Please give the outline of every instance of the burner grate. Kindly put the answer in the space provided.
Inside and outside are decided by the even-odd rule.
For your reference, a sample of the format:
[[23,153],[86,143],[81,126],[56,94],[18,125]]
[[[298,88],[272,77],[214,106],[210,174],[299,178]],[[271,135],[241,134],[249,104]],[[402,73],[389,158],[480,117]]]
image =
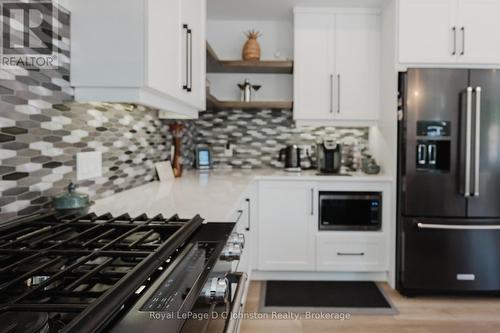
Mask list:
[[98,216],[93,213],[80,217],[67,216],[59,217],[49,214],[11,223],[0,229],[0,314],[13,311],[25,311],[52,312],[73,314],[64,329],[73,332],[87,332],[95,330],[101,324],[108,321],[136,290],[168,259],[175,256],[177,250],[193,233],[204,222],[198,215],[191,219],[182,219],[175,215],[167,219],[160,214],[151,218],[144,214],[133,218],[126,214],[114,217],[110,213]]

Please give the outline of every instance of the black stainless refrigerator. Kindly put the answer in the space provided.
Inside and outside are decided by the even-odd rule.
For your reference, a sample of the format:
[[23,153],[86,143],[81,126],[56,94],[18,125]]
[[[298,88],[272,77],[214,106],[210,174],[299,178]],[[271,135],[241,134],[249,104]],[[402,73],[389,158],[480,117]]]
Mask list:
[[398,173],[398,247],[397,288],[402,294],[476,292],[500,293],[500,70],[432,69],[410,69],[400,75],[399,85],[400,101]]

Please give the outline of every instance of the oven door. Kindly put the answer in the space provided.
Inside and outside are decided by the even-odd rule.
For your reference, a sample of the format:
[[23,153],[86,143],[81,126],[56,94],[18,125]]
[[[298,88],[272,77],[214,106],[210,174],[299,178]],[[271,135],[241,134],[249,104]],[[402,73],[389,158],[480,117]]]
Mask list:
[[381,192],[319,192],[319,230],[380,230],[381,226],[382,196]]
[[243,299],[247,285],[247,275],[244,273],[230,273],[225,276],[228,281],[229,295],[226,303],[216,303],[208,304],[200,302],[196,304],[192,311],[192,318],[187,319],[181,331],[183,333],[239,333],[240,323],[243,313]]

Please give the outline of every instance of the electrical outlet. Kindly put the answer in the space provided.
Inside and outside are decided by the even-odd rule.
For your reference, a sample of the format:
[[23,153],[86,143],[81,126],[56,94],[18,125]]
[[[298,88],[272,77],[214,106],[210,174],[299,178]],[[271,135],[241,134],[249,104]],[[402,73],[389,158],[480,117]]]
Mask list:
[[85,152],[77,153],[76,158],[76,167],[77,181],[101,177],[102,175],[102,153],[98,151],[94,151],[90,152]]
[[234,152],[234,144],[228,144],[225,146],[224,155],[226,157],[232,157]]

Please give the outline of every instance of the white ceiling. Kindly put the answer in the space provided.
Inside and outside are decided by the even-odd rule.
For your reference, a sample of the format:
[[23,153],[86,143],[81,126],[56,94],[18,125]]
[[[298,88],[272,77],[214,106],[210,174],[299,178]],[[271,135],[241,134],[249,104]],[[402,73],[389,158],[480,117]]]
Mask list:
[[336,6],[341,7],[363,7],[376,8],[381,7],[389,0],[207,0],[208,19],[231,20],[292,20],[292,11],[294,6],[303,6],[326,7]]

